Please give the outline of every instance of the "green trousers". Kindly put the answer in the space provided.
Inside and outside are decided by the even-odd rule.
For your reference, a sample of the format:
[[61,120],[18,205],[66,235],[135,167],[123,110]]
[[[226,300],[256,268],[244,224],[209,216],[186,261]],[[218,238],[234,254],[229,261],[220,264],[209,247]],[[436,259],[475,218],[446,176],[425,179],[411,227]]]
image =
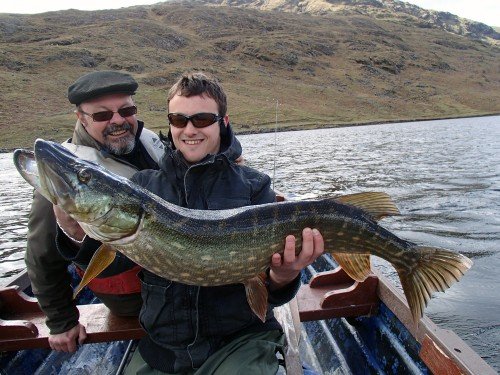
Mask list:
[[[271,331],[247,334],[238,337],[220,349],[206,360],[204,364],[198,369],[183,373],[181,375],[208,375],[212,374],[219,375],[274,375],[278,370],[279,363],[276,354],[278,351],[282,352],[285,339],[284,334],[280,331]],[[164,373],[149,366],[143,359],[138,350],[136,350],[129,364],[124,371],[124,375],[159,375]]]

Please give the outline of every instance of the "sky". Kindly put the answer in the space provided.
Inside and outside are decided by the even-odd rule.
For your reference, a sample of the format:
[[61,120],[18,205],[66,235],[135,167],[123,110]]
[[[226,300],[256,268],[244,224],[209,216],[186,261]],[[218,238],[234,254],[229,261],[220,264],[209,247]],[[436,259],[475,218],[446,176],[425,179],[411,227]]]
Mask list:
[[[73,8],[83,10],[112,9],[136,5],[153,4],[159,2],[159,0],[80,0],[76,1],[60,0],[21,0],[17,1],[9,0],[2,0],[0,4],[0,13],[36,13]],[[485,23],[491,26],[500,26],[500,0],[407,0],[407,2],[417,5],[423,8],[441,11],[446,11],[452,13],[461,17]]]

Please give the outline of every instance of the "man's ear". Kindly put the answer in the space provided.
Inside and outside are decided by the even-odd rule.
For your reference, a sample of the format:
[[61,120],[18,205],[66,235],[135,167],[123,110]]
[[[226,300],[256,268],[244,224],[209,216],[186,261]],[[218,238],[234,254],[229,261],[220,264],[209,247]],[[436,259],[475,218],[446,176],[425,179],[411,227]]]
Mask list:
[[83,127],[85,127],[88,125],[83,121],[84,115],[80,112],[79,112],[77,108],[74,112],[76,114],[77,120],[79,120]]
[[221,119],[219,120],[220,136],[222,138],[227,136],[227,131],[228,133],[227,127],[229,122],[229,118],[228,115],[226,115]]

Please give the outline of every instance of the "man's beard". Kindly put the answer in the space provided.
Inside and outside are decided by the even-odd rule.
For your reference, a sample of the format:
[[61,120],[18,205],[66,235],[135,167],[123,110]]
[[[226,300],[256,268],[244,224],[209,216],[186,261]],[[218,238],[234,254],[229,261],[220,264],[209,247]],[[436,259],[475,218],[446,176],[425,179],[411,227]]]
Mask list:
[[[122,155],[130,153],[134,149],[135,145],[135,136],[132,132],[133,126],[126,122],[121,125],[111,124],[103,131],[104,145],[110,152],[116,155]],[[116,131],[121,131],[126,129],[127,133],[119,138],[113,139],[108,138],[108,135]]]

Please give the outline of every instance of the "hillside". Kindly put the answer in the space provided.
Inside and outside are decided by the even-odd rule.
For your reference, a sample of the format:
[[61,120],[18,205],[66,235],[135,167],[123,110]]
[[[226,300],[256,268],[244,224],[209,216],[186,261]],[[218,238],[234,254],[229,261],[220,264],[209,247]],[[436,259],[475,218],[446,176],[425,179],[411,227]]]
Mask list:
[[500,35],[496,29],[482,23],[462,18],[447,12],[428,10],[406,2],[397,0],[263,0],[195,0],[201,3],[264,10],[273,10],[285,12],[304,13],[319,15],[335,14],[340,15],[366,15],[374,18],[406,23],[421,28],[438,28],[455,34],[483,40],[498,45],[500,39]]
[[[385,121],[483,115],[500,112],[499,48],[494,36],[461,35],[416,21],[418,17],[406,15],[387,6],[382,8],[384,16],[353,0],[350,8],[337,12],[301,12],[253,9],[249,6],[241,7],[195,2],[172,3],[90,12],[72,10],[32,15],[0,14],[0,148],[29,147],[37,137],[60,140],[70,136],[74,120],[73,108],[66,99],[67,86],[78,76],[91,70],[120,69],[134,75],[140,84],[136,99],[140,117],[155,131],[167,128],[165,104],[166,91],[181,72],[192,69],[209,71],[221,79],[229,95],[229,114],[237,131],[253,132],[274,129],[275,101],[279,100],[279,127],[289,129],[297,129]],[[281,4],[293,4],[293,0],[280,0]],[[341,2],[330,0],[329,5]],[[381,3],[367,0],[363,3]]]

